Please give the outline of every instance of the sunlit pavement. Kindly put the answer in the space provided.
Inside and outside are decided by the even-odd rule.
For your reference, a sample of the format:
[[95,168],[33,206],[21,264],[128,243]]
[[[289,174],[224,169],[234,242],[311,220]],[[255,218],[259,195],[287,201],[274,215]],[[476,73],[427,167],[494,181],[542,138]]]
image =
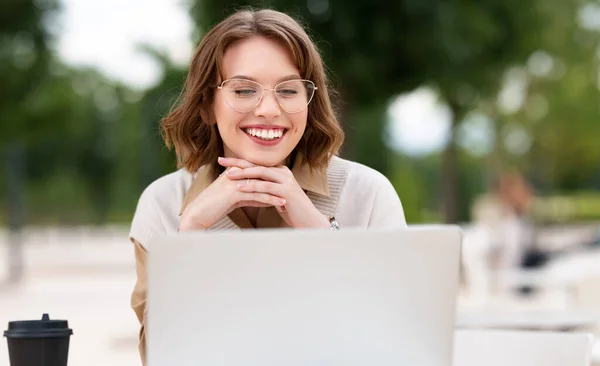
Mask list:
[[[74,333],[70,341],[69,366],[128,366],[141,365],[137,351],[137,338],[138,324],[135,315],[129,306],[129,297],[135,281],[135,270],[132,246],[127,240],[127,230],[117,230],[107,233],[94,232],[38,233],[26,235],[24,278],[16,284],[8,285],[4,283],[0,289],[0,327],[5,330],[10,320],[40,319],[43,313],[49,313],[51,318],[67,319]],[[5,280],[8,265],[6,239],[5,235],[0,237],[0,277]],[[6,338],[0,345],[0,366],[9,366]]]
[[[138,322],[129,305],[129,298],[135,282],[135,270],[133,246],[127,239],[127,227],[108,227],[110,228],[38,229],[24,232],[24,276],[17,284],[8,285],[3,282],[8,276],[8,237],[5,231],[0,230],[0,330],[5,330],[10,320],[24,320],[41,318],[43,313],[48,313],[51,318],[67,319],[74,333],[71,339],[69,366],[141,366],[137,349]],[[9,366],[7,345],[4,337],[0,343],[0,366]]]

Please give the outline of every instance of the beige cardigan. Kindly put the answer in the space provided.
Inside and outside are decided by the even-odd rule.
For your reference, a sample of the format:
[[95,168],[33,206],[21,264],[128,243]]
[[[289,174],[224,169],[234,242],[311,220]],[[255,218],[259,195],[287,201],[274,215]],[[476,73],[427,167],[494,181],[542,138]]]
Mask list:
[[[395,190],[387,178],[379,172],[364,165],[333,156],[327,169],[327,177],[329,196],[317,194],[308,190],[307,194],[313,203],[323,214],[335,217],[342,228],[349,227],[375,228],[405,226],[406,222],[400,200]],[[181,169],[175,172],[160,178],[149,185],[141,195],[130,229],[130,236],[146,247],[152,237],[176,232],[179,224],[180,212],[187,193],[195,177],[185,170]],[[209,230],[241,230],[228,216],[224,216],[209,228]]]

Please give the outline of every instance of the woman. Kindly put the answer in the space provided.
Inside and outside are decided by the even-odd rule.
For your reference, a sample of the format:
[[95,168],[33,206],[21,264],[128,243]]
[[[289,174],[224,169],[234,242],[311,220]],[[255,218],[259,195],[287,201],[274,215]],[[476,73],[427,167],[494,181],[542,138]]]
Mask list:
[[245,11],[235,13],[217,25],[205,35],[194,56],[180,101],[173,111],[162,120],[162,131],[167,146],[175,148],[180,170],[160,178],[148,186],[141,195],[131,226],[130,237],[135,246],[138,279],[132,297],[132,306],[141,324],[140,349],[143,360],[145,355],[144,318],[146,295],[146,259],[151,239],[155,236],[179,231],[234,230],[257,228],[308,228],[330,230],[346,227],[394,227],[406,225],[401,203],[393,187],[383,175],[365,166],[336,157],[343,140],[343,133],[330,103],[324,66],[317,49],[301,26],[289,16],[272,10]]

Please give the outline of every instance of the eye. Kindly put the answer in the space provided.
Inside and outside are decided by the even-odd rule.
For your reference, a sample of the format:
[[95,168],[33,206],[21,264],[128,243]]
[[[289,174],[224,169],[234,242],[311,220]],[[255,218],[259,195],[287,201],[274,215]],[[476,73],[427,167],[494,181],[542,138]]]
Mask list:
[[256,94],[256,90],[252,89],[236,89],[232,91],[236,94],[236,96],[244,97],[248,97],[252,96]]
[[298,94],[298,92],[297,90],[292,88],[287,87],[285,88],[284,88],[277,90],[277,94],[282,96],[285,97],[292,97]]
[[224,88],[226,91],[240,98],[249,98],[253,97],[260,92],[260,86],[252,81],[240,79],[232,79],[225,82]]

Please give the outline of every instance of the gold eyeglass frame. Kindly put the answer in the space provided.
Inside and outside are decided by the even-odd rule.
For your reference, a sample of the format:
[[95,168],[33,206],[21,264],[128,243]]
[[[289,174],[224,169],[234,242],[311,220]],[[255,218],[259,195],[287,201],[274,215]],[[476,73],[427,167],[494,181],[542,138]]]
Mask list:
[[[249,113],[255,110],[261,102],[263,98],[266,91],[270,91],[274,93],[274,96],[277,103],[282,110],[289,114],[296,114],[302,112],[310,103],[314,97],[316,92],[318,88],[313,81],[305,79],[294,79],[283,81],[275,85],[274,88],[266,88],[261,84],[255,81],[247,79],[237,78],[227,79],[222,81],[221,84],[216,87],[216,89],[223,91],[223,85],[227,82],[231,81],[236,80],[244,81],[253,83],[257,85],[262,89],[262,93],[253,108],[246,112],[240,111],[236,109],[227,102],[227,98],[224,99],[226,104],[235,111],[239,113]],[[282,84],[286,83],[292,81],[299,81],[311,83],[313,87],[313,92],[310,98],[307,102],[305,107],[295,112],[289,112],[282,106],[281,102],[277,96],[275,92],[278,87]]]

